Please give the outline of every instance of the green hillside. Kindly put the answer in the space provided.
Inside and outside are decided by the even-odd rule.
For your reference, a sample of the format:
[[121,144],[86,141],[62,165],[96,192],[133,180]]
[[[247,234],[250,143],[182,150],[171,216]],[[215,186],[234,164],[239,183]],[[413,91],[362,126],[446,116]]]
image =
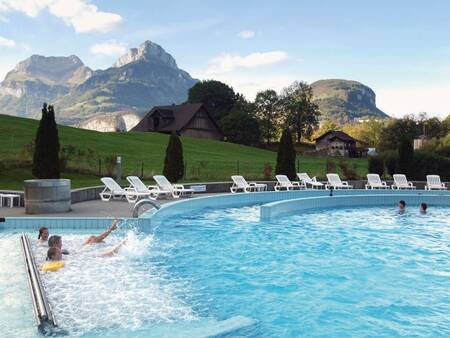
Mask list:
[[[144,175],[151,183],[151,176],[162,172],[165,150],[169,136],[163,134],[135,132],[123,133],[103,133],[64,126],[59,126],[60,143],[64,147],[72,146],[75,151],[70,157],[67,171],[62,176],[73,179],[72,186],[77,187],[99,184],[98,176],[111,174],[107,169],[107,159],[118,155],[122,156],[123,170],[123,175],[141,174],[142,165],[144,169]],[[185,181],[203,181],[230,180],[230,176],[239,172],[250,179],[263,179],[264,164],[269,162],[272,167],[274,176],[276,156],[275,152],[230,143],[184,137],[182,139],[186,164],[186,176]],[[4,115],[0,115],[0,189],[21,189],[23,180],[31,178],[30,161],[30,154],[26,150],[26,145],[31,143],[34,138],[38,121]],[[299,157],[300,170],[324,178],[326,167],[326,158],[310,157]],[[367,160],[352,159],[348,161],[351,166],[356,166],[357,172],[361,175],[365,175],[367,168]],[[101,172],[99,172],[99,159],[101,163]]]

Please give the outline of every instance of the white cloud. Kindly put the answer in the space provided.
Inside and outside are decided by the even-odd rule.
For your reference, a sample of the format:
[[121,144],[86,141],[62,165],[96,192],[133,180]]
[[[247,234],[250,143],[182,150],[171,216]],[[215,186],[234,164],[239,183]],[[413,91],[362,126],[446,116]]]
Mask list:
[[376,91],[377,97],[377,106],[386,113],[392,116],[399,117],[407,114],[425,112],[432,116],[436,116],[445,117],[450,114],[450,85],[443,85],[445,86],[423,87],[397,88],[391,88],[379,89]]
[[232,86],[235,91],[243,94],[247,99],[252,100],[256,97],[257,92],[268,89],[273,89],[280,93],[282,89],[286,87],[296,80],[305,77],[298,74],[298,77],[293,74],[269,74],[250,71],[243,72],[236,72],[211,75],[204,72],[193,73],[194,77],[204,80],[211,79],[217,80]]
[[219,56],[211,60],[208,65],[208,69],[206,71],[207,74],[218,74],[230,72],[240,68],[255,68],[261,66],[268,65],[281,62],[288,58],[288,54],[283,51],[272,51],[268,52],[259,52],[250,54],[246,56],[234,55],[226,53]]
[[245,30],[240,32],[239,31],[238,35],[240,38],[245,39],[249,39],[254,37],[255,36],[255,32],[254,31],[246,30]]
[[15,11],[21,12],[30,17],[35,17],[39,15],[42,10],[46,9],[54,16],[60,18],[68,25],[73,27],[77,33],[98,32],[103,33],[111,31],[119,25],[123,20],[121,16],[117,14],[108,12],[103,12],[98,10],[97,6],[91,4],[89,0],[0,0],[0,13]]
[[127,49],[125,44],[119,42],[111,41],[112,42],[101,43],[93,45],[90,49],[91,53],[96,54],[105,55],[109,56],[122,55],[126,53]]
[[0,36],[0,47],[5,47],[12,48],[16,46],[15,41],[5,38]]

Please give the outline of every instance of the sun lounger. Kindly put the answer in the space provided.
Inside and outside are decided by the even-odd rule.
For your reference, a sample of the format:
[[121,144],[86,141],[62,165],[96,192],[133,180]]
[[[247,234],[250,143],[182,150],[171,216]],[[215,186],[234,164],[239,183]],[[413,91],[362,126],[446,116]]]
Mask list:
[[299,182],[294,182],[290,181],[288,177],[285,175],[276,175],[277,182],[274,188],[275,190],[276,191],[287,190],[300,189],[305,187]]
[[425,190],[431,190],[435,189],[440,190],[446,190],[447,188],[445,184],[441,182],[440,176],[438,175],[428,175],[426,176],[427,180],[427,183],[425,187]]
[[297,173],[297,175],[299,179],[303,185],[306,190],[309,184],[310,185],[312,189],[316,188],[320,189],[324,187],[324,184],[320,182],[317,181],[316,177],[310,178],[308,174],[306,173]]
[[338,174],[332,173],[330,173],[326,175],[328,182],[326,185],[326,189],[332,188],[335,189],[353,189],[353,186],[348,184],[348,182],[346,181],[341,181],[341,180]]
[[232,193],[236,193],[241,190],[243,192],[247,192],[245,193],[252,192],[263,191],[267,189],[267,185],[265,184],[259,184],[255,182],[247,182],[243,176],[237,175],[232,175],[231,178],[233,182],[232,187],[231,185],[230,190]]
[[394,174],[393,176],[394,182],[392,186],[392,189],[416,189],[412,182],[409,182],[404,174]]
[[127,176],[127,180],[130,184],[127,193],[127,198],[128,202],[133,203],[137,201],[142,198],[149,198],[155,201],[158,195],[155,189],[148,187],[143,183],[139,177],[135,176]]
[[380,176],[377,174],[367,174],[367,178],[368,182],[365,186],[366,189],[387,189],[390,187],[388,186],[387,186],[386,182],[381,180]]
[[105,185],[105,187],[101,193],[99,194],[102,201],[110,201],[112,197],[112,199],[119,199],[119,200],[127,196],[128,191],[120,186],[115,180],[110,177],[103,177],[99,180]]
[[158,190],[165,194],[166,194],[167,191],[173,198],[178,198],[181,196],[192,196],[194,192],[194,190],[185,188],[183,185],[179,184],[171,184],[167,178],[165,176],[161,175],[156,175],[152,177],[156,182],[157,183],[156,190]]

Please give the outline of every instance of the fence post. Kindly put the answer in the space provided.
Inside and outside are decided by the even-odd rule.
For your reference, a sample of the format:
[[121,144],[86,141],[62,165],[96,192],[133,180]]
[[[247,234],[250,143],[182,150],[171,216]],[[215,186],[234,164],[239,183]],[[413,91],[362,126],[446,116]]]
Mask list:
[[145,178],[144,177],[144,163],[145,162],[141,161],[141,179]]
[[297,173],[301,172],[300,171],[300,170],[299,167],[300,169],[299,164],[299,159],[297,159]]
[[101,172],[102,174],[102,169],[101,167],[102,163],[100,157],[99,159],[98,172],[98,176],[100,177],[102,176]]
[[237,160],[237,175],[239,175],[239,168],[240,170],[239,165],[239,160]]

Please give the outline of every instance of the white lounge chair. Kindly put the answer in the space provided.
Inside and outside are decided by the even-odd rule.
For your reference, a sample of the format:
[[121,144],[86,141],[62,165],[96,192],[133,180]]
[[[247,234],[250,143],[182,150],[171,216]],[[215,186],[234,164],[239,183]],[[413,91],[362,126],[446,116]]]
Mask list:
[[366,189],[388,189],[389,187],[384,180],[383,182],[378,174],[367,174],[367,179],[368,181],[366,185],[365,186]]
[[435,189],[440,190],[446,190],[447,188],[445,184],[441,182],[440,176],[438,175],[428,175],[426,176],[427,180],[427,184],[425,186],[425,190],[431,190]]
[[232,175],[231,178],[233,182],[232,187],[231,185],[230,190],[232,193],[236,193],[241,190],[246,193],[251,192],[263,191],[267,189],[267,185],[265,184],[261,184],[254,182],[247,182],[243,176],[237,175]]
[[179,184],[171,184],[167,178],[165,176],[161,175],[156,175],[152,177],[156,182],[157,183],[156,190],[161,192],[159,193],[168,194],[165,192],[169,192],[170,195],[174,198],[178,198],[181,196],[192,196],[194,192],[194,190],[185,188],[183,185]]
[[130,184],[130,185],[127,191],[127,198],[128,202],[133,203],[142,198],[149,198],[156,201],[157,195],[156,190],[151,187],[147,187],[141,180],[138,176],[127,176],[127,180]]
[[316,188],[320,189],[324,187],[324,184],[320,182],[317,181],[316,177],[310,178],[308,174],[306,173],[297,173],[297,175],[299,179],[305,188],[306,189],[308,188],[306,187],[310,184],[312,189]]
[[275,191],[280,191],[284,189],[287,190],[300,189],[304,187],[300,182],[294,182],[290,181],[288,177],[285,175],[276,175],[277,182],[275,186],[274,187]]
[[336,189],[353,189],[353,186],[348,184],[348,182],[346,181],[341,181],[341,180],[338,174],[332,173],[330,173],[326,175],[328,182],[325,187],[327,189],[331,188]]
[[122,188],[113,178],[109,177],[102,177],[100,180],[105,186],[102,192],[99,194],[102,201],[110,201],[112,197],[112,199],[117,199],[121,200],[122,198],[126,197],[128,192],[127,189]]
[[404,174],[394,174],[393,176],[394,182],[392,186],[391,185],[392,189],[416,189],[412,182],[409,182]]

